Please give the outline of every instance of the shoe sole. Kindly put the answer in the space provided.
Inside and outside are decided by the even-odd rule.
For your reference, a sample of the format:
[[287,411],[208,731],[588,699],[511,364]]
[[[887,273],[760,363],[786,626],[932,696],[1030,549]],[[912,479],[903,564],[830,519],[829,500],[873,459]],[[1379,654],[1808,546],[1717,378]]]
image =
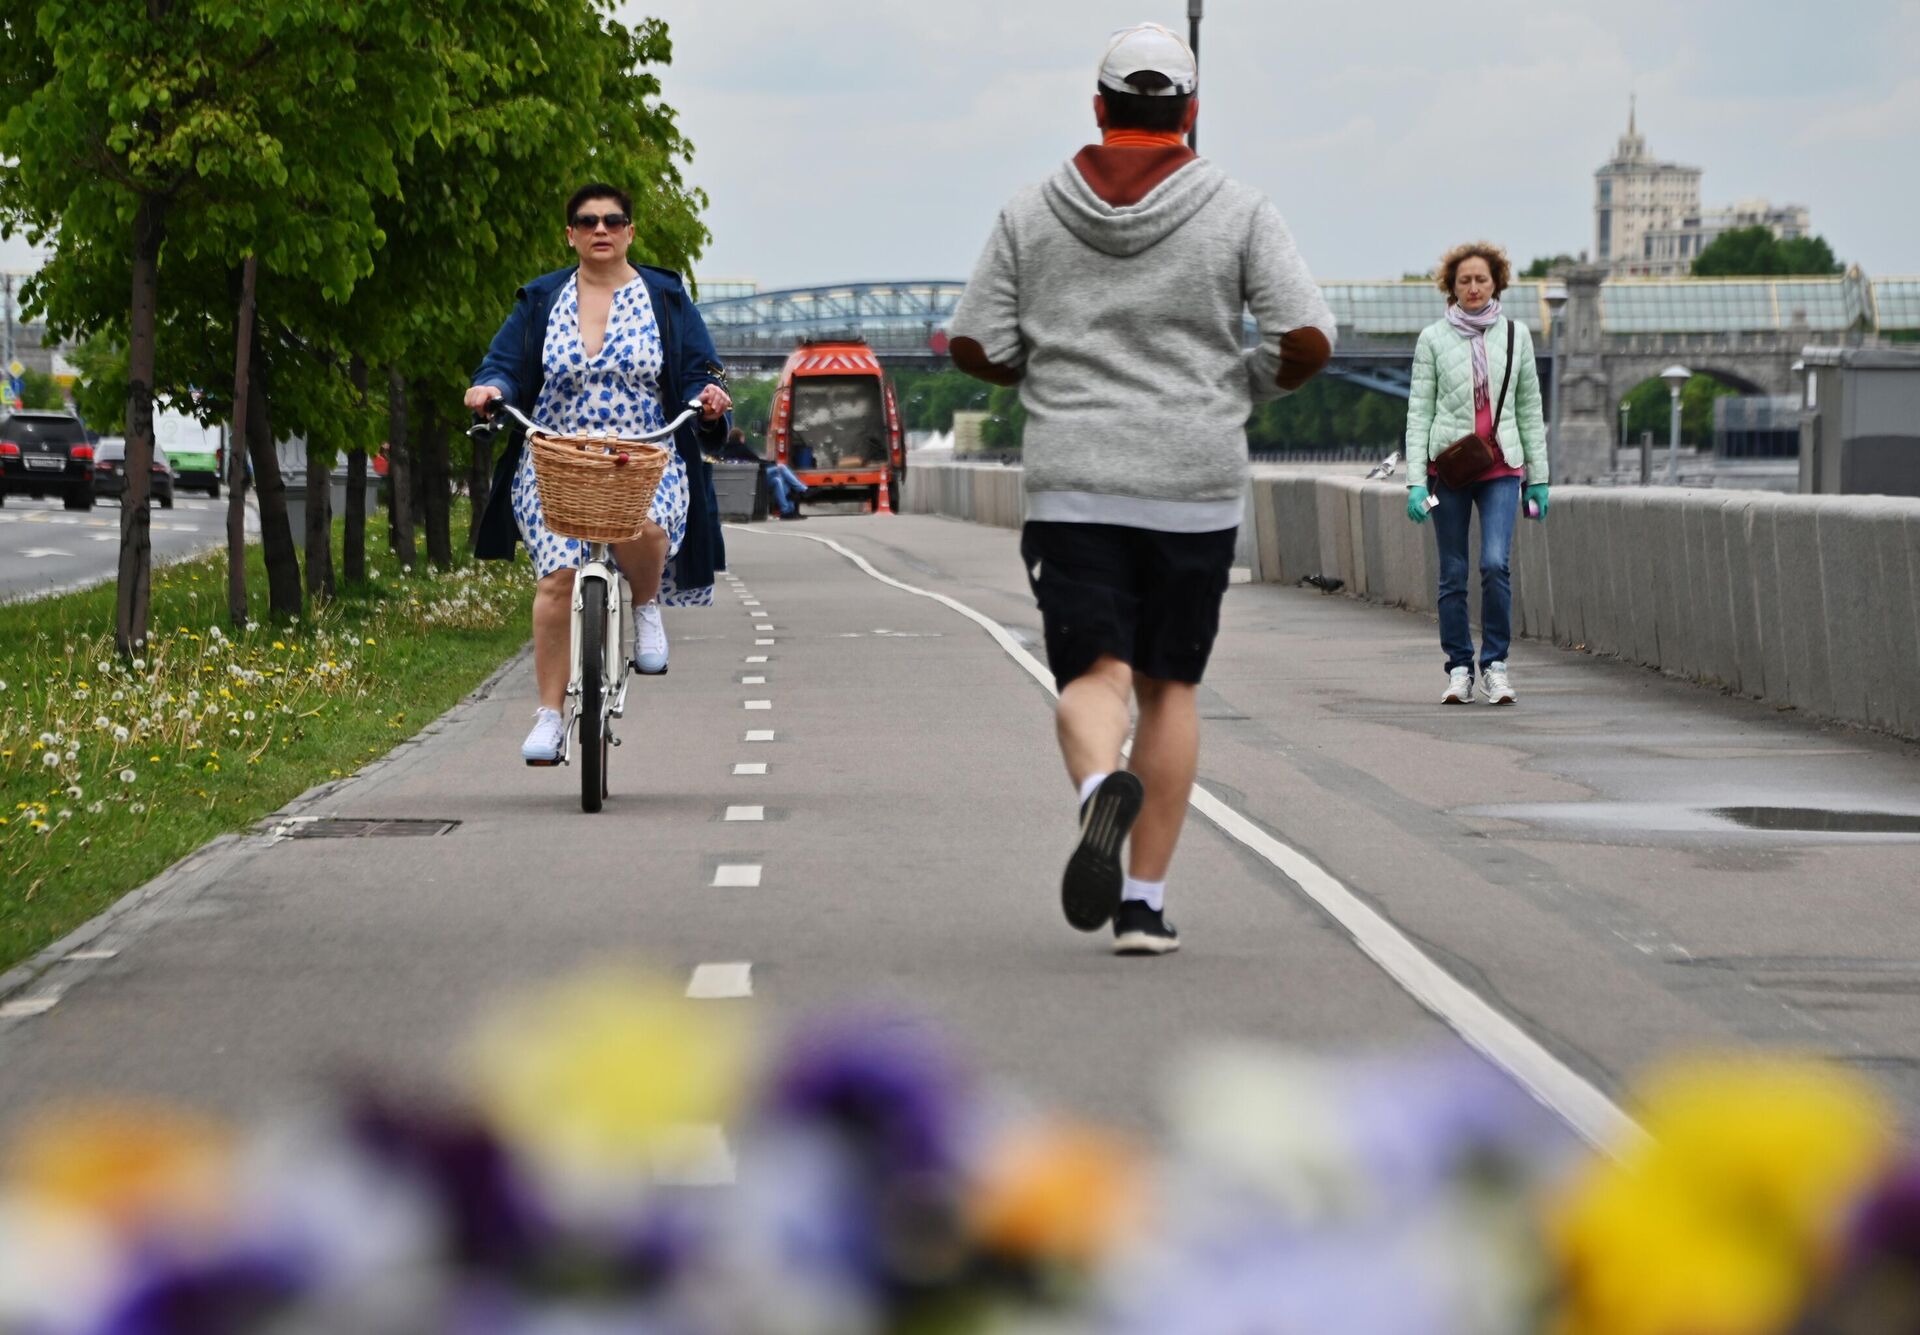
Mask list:
[[1124,878],[1119,855],[1133,823],[1137,820],[1144,801],[1144,788],[1136,776],[1124,770],[1111,773],[1089,800],[1078,843],[1067,864],[1062,882],[1062,908],[1069,924],[1084,933],[1098,930],[1111,920],[1120,902]]
[[637,663],[631,665],[633,671],[636,675],[657,676],[668,675],[669,667],[663,667],[656,671],[650,671],[640,667]]
[[1178,937],[1168,938],[1142,932],[1131,932],[1116,937],[1113,948],[1114,955],[1140,957],[1147,956],[1159,956],[1179,951],[1180,943]]
[[559,766],[563,763],[559,758],[547,759],[536,759],[523,757],[524,763],[529,767],[542,768]]

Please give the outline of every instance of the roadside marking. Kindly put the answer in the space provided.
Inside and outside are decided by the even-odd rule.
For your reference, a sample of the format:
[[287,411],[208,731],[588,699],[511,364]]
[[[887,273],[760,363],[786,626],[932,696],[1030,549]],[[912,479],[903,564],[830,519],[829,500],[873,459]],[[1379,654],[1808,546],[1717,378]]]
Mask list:
[[769,700],[749,700],[744,702],[744,707],[749,710],[770,710],[773,703]]
[[102,533],[94,535],[92,540],[96,542],[110,542],[117,541],[120,535],[116,533]]
[[727,807],[724,819],[728,822],[764,822],[764,807],[756,805],[731,805]]
[[759,601],[750,599],[743,600],[743,605],[749,607],[759,607],[762,605]]
[[[1624,1155],[1646,1140],[1644,1129],[1600,1090],[1426,954],[1396,926],[1310,858],[1271,835],[1196,782],[1190,803],[1220,830],[1268,862],[1346,931],[1357,946],[1418,1002],[1519,1083],[1591,1145],[1609,1154]],[[1049,670],[999,623],[951,596],[913,586],[881,572],[862,556],[831,538],[809,534],[766,534],[738,525],[729,526],[742,533],[814,541],[835,551],[879,583],[940,603],[977,624],[1051,695],[1058,696]]]
[[764,676],[743,676],[741,680],[741,685],[762,685],[766,684],[767,678]]
[[733,765],[732,773],[737,776],[757,776],[766,775],[768,771],[768,764],[764,762],[740,762]]
[[51,557],[71,557],[72,553],[60,549],[35,547],[25,549],[18,554],[27,559],[41,559]]
[[762,866],[758,864],[722,864],[716,867],[712,888],[758,888],[761,884]]
[[117,957],[119,953],[118,949],[105,948],[80,950],[70,953],[63,958],[68,961],[78,962],[110,960]]
[[688,999],[716,1000],[752,997],[751,963],[708,963],[697,965],[693,972],[685,994]]
[[776,644],[774,640],[766,638],[757,638],[755,642],[756,647],[770,647]]
[[769,743],[775,740],[774,730],[748,730],[745,735],[744,740],[750,743]]
[[750,664],[764,664],[768,662],[768,656],[764,655],[752,655],[745,658],[745,663]]
[[59,992],[52,992],[37,996],[0,1003],[0,1020],[35,1017],[47,1013],[57,1005],[63,995]]
[[757,610],[750,613],[750,616],[756,618],[765,618],[770,614],[763,610]]

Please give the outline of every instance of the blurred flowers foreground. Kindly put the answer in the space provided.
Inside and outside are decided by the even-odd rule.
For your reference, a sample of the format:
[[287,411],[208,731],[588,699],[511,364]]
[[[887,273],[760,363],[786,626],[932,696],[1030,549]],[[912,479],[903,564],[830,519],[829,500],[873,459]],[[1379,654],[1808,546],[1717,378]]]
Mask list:
[[973,1079],[929,1028],[886,1015],[853,1015],[803,1026],[762,1054],[730,1003],[691,1003],[648,979],[606,972],[570,980],[504,1014],[472,1044],[458,1097],[351,1091],[326,1118],[247,1133],[149,1107],[53,1111],[11,1139],[0,1172],[0,1330],[36,1334],[157,1332],[802,1335],[1095,1332],[1214,1335],[1754,1335],[1920,1331],[1920,1162],[1895,1142],[1889,1111],[1854,1077],[1818,1065],[1745,1058],[1691,1062],[1652,1076],[1634,1104],[1650,1137],[1619,1163],[1590,1155],[1510,1081],[1472,1057],[1318,1060],[1248,1046],[1211,1048],[1174,1074],[1164,1151],[1043,1112]]

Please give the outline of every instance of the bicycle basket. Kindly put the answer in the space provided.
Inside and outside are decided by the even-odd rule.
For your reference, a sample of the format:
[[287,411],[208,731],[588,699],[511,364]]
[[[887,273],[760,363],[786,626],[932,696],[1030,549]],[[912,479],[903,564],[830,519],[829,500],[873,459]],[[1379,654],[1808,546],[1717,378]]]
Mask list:
[[533,433],[528,438],[545,525],[558,535],[579,540],[610,543],[630,541],[639,534],[648,515],[652,499],[668,465],[671,445],[624,442],[613,438]]

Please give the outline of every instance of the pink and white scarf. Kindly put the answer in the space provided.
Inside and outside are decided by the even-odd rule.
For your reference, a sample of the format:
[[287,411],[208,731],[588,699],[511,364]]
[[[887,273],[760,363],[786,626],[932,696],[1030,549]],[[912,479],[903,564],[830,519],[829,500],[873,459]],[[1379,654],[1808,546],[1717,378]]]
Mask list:
[[1449,304],[1446,315],[1449,324],[1464,338],[1470,340],[1474,385],[1474,399],[1476,411],[1489,405],[1489,366],[1485,340],[1486,332],[1497,325],[1503,316],[1498,298],[1490,300],[1479,312],[1469,313],[1456,302]]

